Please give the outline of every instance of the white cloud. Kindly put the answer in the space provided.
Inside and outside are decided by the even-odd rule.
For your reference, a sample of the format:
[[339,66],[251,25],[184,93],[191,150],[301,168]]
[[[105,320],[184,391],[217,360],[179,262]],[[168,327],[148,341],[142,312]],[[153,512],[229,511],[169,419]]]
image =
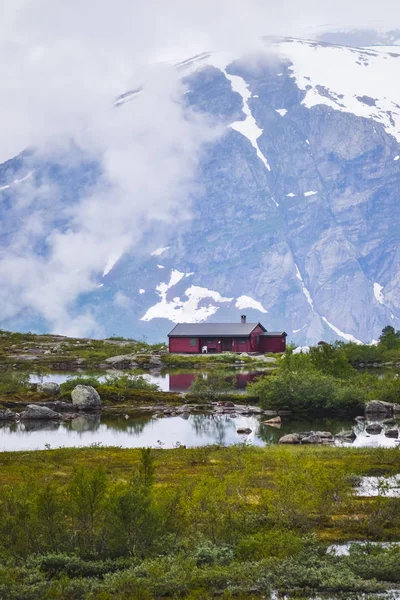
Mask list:
[[[65,206],[57,185],[46,180],[36,181],[35,175],[15,185],[28,174],[24,172],[3,185],[13,185],[13,209],[2,217],[3,244],[0,248],[0,303],[2,319],[12,319],[27,310],[45,320],[49,329],[62,333],[87,334],[98,330],[93,309],[78,315],[75,305],[81,294],[95,290],[109,258],[138,248],[148,225],[167,224],[169,228],[190,217],[190,202],[198,163],[204,144],[221,134],[218,127],[186,108],[182,100],[185,90],[169,60],[176,57],[184,58],[204,50],[220,48],[236,54],[251,50],[261,35],[270,33],[299,35],[326,22],[363,26],[378,16],[386,15],[391,28],[400,24],[399,4],[393,0],[382,0],[379,6],[357,0],[350,5],[342,0],[331,6],[308,0],[299,5],[292,0],[277,7],[271,0],[247,0],[245,11],[240,0],[204,0],[200,2],[152,0],[140,3],[129,0],[88,0],[83,4],[77,0],[2,0],[0,25],[0,128],[1,134],[0,163],[28,148],[36,148],[33,163],[40,159],[75,165],[83,158],[98,162],[102,170],[98,183]],[[143,86],[143,92],[116,108],[115,100],[121,93]]]

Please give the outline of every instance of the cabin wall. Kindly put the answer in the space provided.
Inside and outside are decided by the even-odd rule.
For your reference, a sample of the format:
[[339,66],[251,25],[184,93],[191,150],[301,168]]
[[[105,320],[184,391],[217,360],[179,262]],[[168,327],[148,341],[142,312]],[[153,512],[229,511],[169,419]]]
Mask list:
[[[200,340],[201,339],[197,338],[169,337],[169,353],[200,353]],[[195,339],[195,344],[193,347],[191,344],[191,340]]]
[[276,353],[285,352],[286,348],[286,336],[278,336],[274,337],[262,336],[260,338],[260,351],[264,353],[269,353],[267,352]]
[[259,352],[260,350],[261,337],[258,337],[265,331],[259,326],[257,326],[253,331],[251,334],[250,339],[250,350],[247,351],[254,352]]

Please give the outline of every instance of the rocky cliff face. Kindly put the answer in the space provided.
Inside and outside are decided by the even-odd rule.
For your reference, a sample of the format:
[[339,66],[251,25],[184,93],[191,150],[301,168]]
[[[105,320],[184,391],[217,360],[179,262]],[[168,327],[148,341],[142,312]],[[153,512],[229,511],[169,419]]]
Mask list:
[[[261,320],[268,329],[288,331],[289,339],[299,343],[334,338],[372,342],[386,323],[400,328],[400,88],[400,48],[364,50],[296,40],[274,40],[268,42],[263,55],[235,61],[216,55],[203,55],[178,66],[189,90],[185,97],[189,105],[212,116],[226,130],[216,143],[209,146],[202,160],[192,218],[180,231],[153,232],[154,250],[149,256],[122,256],[115,262],[111,259],[99,284],[103,286],[83,301],[98,304],[98,316],[110,334],[145,335],[150,339],[162,339],[175,322],[210,320],[237,320],[244,311],[251,321]],[[68,173],[65,186],[80,187],[96,171],[92,164]],[[11,191],[3,186],[12,180],[13,160],[0,171],[0,187],[10,203]]]

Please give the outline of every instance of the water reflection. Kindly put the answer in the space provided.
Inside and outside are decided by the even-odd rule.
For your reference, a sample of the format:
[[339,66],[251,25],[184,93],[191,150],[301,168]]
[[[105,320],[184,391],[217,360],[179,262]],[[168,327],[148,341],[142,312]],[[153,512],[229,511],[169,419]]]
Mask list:
[[[102,417],[98,414],[92,415],[82,415],[68,422],[50,421],[28,421],[0,424],[0,450],[21,450],[42,449],[49,446],[53,448],[63,446],[69,447],[88,446],[95,444],[126,447],[159,447],[172,448],[179,444],[193,447],[213,444],[228,445],[246,442],[259,446],[276,444],[282,436],[291,433],[311,431],[329,431],[334,435],[345,431],[354,430],[357,436],[352,446],[377,446],[396,447],[399,441],[385,436],[385,425],[380,435],[371,435],[366,432],[366,422],[359,423],[352,420],[337,420],[331,419],[307,420],[283,419],[279,429],[263,424],[263,419],[258,416],[219,414],[184,414],[175,416],[158,418],[148,414],[135,417]],[[247,428],[252,431],[247,434],[238,434],[238,428]],[[337,445],[349,445],[349,442],[336,441]]]
[[[197,375],[207,377],[207,373],[198,370],[183,373],[165,372],[162,373],[157,371],[141,373],[142,377],[151,383],[157,384],[161,391],[168,391],[177,393],[187,391]],[[101,372],[93,372],[79,371],[71,372],[53,373],[40,377],[34,373],[30,375],[29,379],[31,383],[38,383],[44,381],[52,381],[60,384],[65,382],[67,379],[79,376],[86,376],[91,375],[99,378],[100,381],[105,379],[109,374],[116,375],[122,374],[125,372],[113,370],[107,373]],[[267,373],[267,370],[249,371],[236,370],[226,373],[235,381],[235,388],[239,390],[245,390],[247,384],[253,381],[258,377]]]

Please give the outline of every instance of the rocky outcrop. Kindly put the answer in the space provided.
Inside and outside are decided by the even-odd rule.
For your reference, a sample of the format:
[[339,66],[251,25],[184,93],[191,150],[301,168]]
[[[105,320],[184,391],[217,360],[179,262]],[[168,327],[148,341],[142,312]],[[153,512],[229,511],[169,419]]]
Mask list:
[[49,408],[42,406],[32,404],[27,406],[25,410],[21,413],[20,418],[22,420],[57,420],[61,418],[61,415]]
[[113,356],[106,359],[105,362],[109,367],[117,369],[130,369],[137,368],[139,365],[136,360],[136,355],[134,354],[125,355]]
[[91,386],[81,385],[77,385],[71,393],[72,403],[74,409],[87,411],[94,410],[101,410],[101,400],[99,395],[97,391]]
[[54,382],[43,382],[38,384],[37,385],[37,391],[40,392],[45,393],[49,395],[58,395],[60,392],[60,386],[58,383]]
[[393,405],[394,404],[378,400],[372,400],[366,404],[365,411],[366,414],[372,414],[384,416],[391,416],[393,413]]
[[16,413],[9,409],[1,409],[0,412],[0,421],[15,421],[18,415]]
[[383,427],[381,424],[377,423],[372,423],[368,425],[367,426],[365,430],[368,433],[374,435],[380,434],[383,428]]
[[323,440],[320,436],[315,434],[311,434],[310,436],[303,437],[301,440],[301,444],[320,444],[324,441]]
[[56,401],[48,401],[45,403],[37,403],[37,405],[47,407],[57,412],[73,412],[74,406],[70,403],[59,400],[54,400]]
[[398,438],[399,436],[399,430],[396,428],[390,428],[392,429],[387,429],[385,432],[385,436],[391,438]]
[[354,431],[350,430],[349,431],[339,432],[341,433],[335,435],[335,440],[341,441],[343,442],[352,443],[356,438],[357,437]]
[[300,437],[299,435],[294,433],[295,434],[288,434],[284,436],[279,439],[279,444],[299,444],[300,442]]

